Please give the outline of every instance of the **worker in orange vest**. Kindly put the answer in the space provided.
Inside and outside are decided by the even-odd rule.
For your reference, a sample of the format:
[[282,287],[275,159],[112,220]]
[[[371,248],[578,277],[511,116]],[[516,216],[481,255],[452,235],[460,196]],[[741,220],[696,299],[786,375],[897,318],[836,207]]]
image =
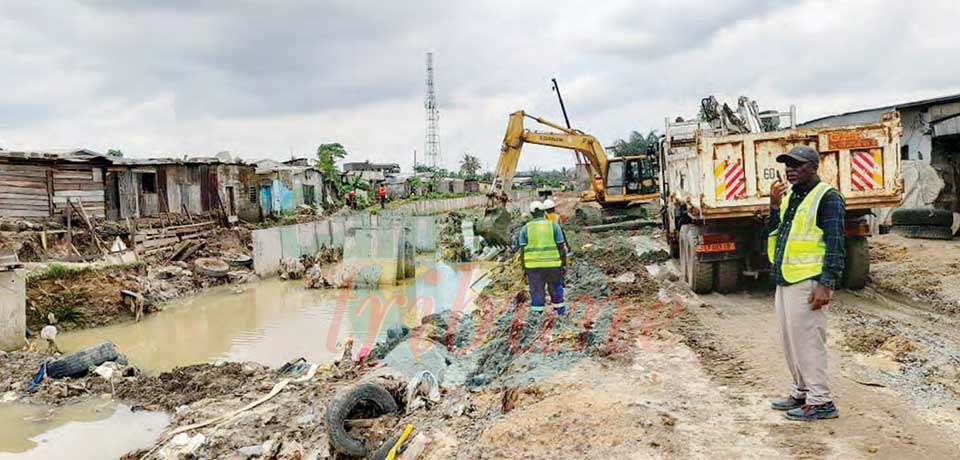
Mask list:
[[387,196],[386,188],[385,185],[381,183],[378,190],[378,196],[380,201],[381,207],[382,210],[383,208],[384,210]]

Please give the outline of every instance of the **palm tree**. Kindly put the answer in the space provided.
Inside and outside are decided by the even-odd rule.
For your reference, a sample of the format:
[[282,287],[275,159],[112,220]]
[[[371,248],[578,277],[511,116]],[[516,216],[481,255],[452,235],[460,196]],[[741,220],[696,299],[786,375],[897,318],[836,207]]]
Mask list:
[[481,169],[481,165],[480,160],[476,157],[467,153],[466,153],[462,159],[460,165],[460,172],[468,176],[474,176]]

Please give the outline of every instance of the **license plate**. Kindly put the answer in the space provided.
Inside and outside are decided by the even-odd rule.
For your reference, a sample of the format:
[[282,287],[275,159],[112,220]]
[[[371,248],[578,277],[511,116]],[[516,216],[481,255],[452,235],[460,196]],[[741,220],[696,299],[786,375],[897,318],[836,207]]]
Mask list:
[[727,252],[736,251],[736,242],[726,242],[724,243],[702,244],[696,246],[696,253],[702,253]]

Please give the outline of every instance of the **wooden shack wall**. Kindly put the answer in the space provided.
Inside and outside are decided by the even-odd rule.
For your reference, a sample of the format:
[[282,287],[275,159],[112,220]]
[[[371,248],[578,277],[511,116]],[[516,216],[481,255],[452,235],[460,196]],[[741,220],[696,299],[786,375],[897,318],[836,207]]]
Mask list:
[[88,214],[92,217],[106,217],[104,189],[104,166],[87,164],[21,163],[0,162],[0,216],[31,218],[49,217],[58,215],[66,208],[68,199],[81,203]]
[[48,180],[48,167],[37,165],[18,165],[0,162],[0,216],[9,217],[49,217],[51,213],[48,184],[53,180]]

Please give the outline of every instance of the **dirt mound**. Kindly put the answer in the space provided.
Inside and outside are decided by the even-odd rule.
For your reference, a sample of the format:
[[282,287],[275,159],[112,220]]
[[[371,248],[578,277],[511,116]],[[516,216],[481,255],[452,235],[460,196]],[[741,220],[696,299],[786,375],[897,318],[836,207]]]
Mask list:
[[182,367],[151,377],[143,377],[127,380],[117,387],[116,396],[121,399],[137,402],[149,408],[156,407],[169,411],[175,410],[179,406],[186,405],[211,396],[229,394],[240,389],[257,379],[257,374],[268,372],[260,365],[235,363],[231,362],[218,365],[212,364],[201,364]]

